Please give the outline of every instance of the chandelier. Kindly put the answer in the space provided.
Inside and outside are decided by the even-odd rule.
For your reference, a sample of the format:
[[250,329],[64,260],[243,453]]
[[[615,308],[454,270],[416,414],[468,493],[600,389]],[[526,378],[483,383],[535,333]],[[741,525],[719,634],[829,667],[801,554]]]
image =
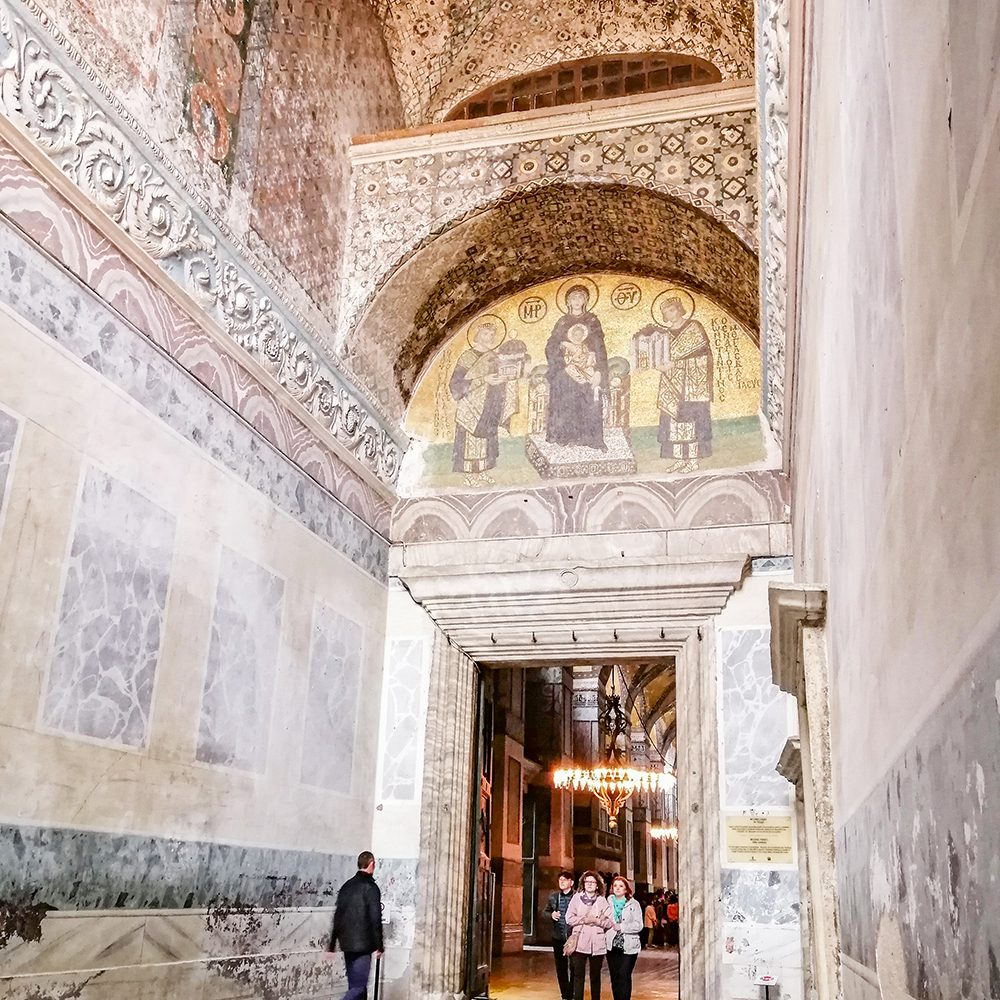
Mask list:
[[678,828],[675,826],[664,827],[657,826],[650,828],[650,834],[654,840],[676,840],[678,837]]
[[571,788],[575,791],[587,791],[595,796],[609,817],[609,830],[617,830],[617,816],[621,808],[634,793],[668,791],[676,785],[676,778],[667,771],[649,771],[623,766],[613,752],[607,766],[591,768],[574,768],[557,770],[554,775],[555,788]]

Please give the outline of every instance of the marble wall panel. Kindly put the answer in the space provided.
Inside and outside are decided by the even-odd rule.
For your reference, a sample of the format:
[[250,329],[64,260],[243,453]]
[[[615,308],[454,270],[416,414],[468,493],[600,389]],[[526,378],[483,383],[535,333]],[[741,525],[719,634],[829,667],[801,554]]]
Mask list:
[[[367,493],[353,494],[348,480],[337,479],[314,442],[303,441],[295,447],[296,435],[286,428],[260,388],[246,382],[245,373],[230,368],[204,335],[194,335],[190,323],[169,312],[161,315],[162,296],[138,282],[114,255],[93,260],[95,286],[112,296],[122,288],[120,308],[129,321],[123,321],[99,298],[71,277],[12,225],[0,222],[0,298],[59,345],[107,379],[186,440],[269,499],[275,505],[376,579],[385,582],[389,547],[382,536],[364,520],[380,526],[388,515]],[[73,260],[89,259],[91,244],[105,248],[92,233],[82,232],[31,184],[34,176],[12,170],[10,153],[0,143],[0,207],[12,194],[33,207],[27,218],[47,236],[44,246]],[[221,402],[156,345],[178,355],[223,398]],[[285,454],[299,455],[300,463],[294,464]],[[148,337],[138,334],[135,328],[152,331]],[[137,301],[148,304],[145,312],[138,309]]]
[[0,518],[3,515],[8,484],[13,464],[20,423],[16,417],[0,408]]
[[59,731],[138,748],[146,745],[156,670],[164,627],[175,523],[170,514],[120,481],[93,467],[85,475],[66,570],[54,647],[40,714],[44,725]]
[[196,756],[199,761],[262,773],[266,764],[274,685],[280,646],[284,581],[267,569],[225,547],[222,551],[204,685]]
[[289,907],[322,907],[331,905],[341,883],[354,872],[356,856],[102,832],[67,828],[0,824],[0,897],[20,906],[38,902],[59,910],[178,909],[218,907],[238,900],[246,906],[262,908]]
[[846,956],[869,969],[877,970],[884,923],[897,922],[909,991],[916,997],[958,996],[985,1000],[1000,995],[1000,895],[994,890],[1000,874],[1000,828],[995,817],[1000,795],[1000,629],[996,629],[973,656],[971,669],[956,683],[934,715],[923,726],[858,809],[839,824],[836,839],[842,945]]
[[722,650],[723,802],[724,808],[741,809],[788,808],[792,803],[792,790],[787,781],[774,770],[789,734],[789,698],[772,683],[770,660],[770,629],[765,629],[723,630],[721,644]]
[[308,702],[305,708],[303,754],[300,773],[303,783],[345,794],[351,793],[353,780],[357,717],[364,633],[360,625],[320,602],[315,611],[311,652]]
[[388,800],[412,800],[416,797],[420,723],[424,713],[425,691],[425,666],[427,643],[424,638],[400,638],[389,641],[385,667],[381,745],[381,797]]

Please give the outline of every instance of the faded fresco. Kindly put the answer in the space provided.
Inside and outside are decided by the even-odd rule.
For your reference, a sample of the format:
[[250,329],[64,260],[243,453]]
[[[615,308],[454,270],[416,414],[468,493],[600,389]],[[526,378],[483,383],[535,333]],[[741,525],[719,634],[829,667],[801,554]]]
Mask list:
[[684,474],[752,466],[765,460],[765,448],[760,418],[761,354],[749,331],[713,301],[678,284],[617,274],[594,274],[561,279],[536,286],[500,301],[453,336],[418,383],[407,416],[407,429],[418,443],[408,478],[414,486],[475,488],[535,484],[544,480]]

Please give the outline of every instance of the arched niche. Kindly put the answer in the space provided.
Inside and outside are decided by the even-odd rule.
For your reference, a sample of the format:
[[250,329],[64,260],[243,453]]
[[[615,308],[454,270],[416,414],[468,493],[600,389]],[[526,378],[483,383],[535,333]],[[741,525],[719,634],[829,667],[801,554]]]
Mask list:
[[724,225],[698,209],[668,195],[638,187],[598,184],[590,185],[551,185],[532,190],[450,227],[403,262],[381,288],[353,329],[345,337],[343,352],[355,374],[377,395],[391,415],[401,420],[419,377],[448,337],[479,312],[505,296],[544,281],[573,274],[611,271],[676,282],[711,297],[756,336],[759,322],[758,261],[756,254]]

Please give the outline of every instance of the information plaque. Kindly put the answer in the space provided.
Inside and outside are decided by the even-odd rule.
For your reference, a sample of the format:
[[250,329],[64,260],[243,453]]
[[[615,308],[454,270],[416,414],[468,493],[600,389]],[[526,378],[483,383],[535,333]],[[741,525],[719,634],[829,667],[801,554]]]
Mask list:
[[748,863],[753,864],[794,864],[792,822],[792,816],[779,814],[759,816],[731,815],[726,817],[726,856],[728,864]]

